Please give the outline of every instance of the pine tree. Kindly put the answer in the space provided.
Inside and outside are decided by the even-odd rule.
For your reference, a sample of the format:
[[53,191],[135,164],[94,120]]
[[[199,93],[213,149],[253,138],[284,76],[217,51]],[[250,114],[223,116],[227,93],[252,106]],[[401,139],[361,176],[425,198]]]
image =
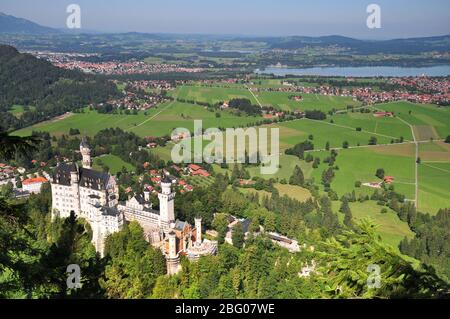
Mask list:
[[352,228],[353,227],[352,214],[350,210],[350,209],[349,207],[348,211],[346,211],[344,219],[344,225],[345,225],[350,228]]
[[245,236],[243,226],[241,222],[239,222],[233,227],[232,234],[232,241],[234,246],[240,249],[241,248],[243,247],[244,243]]
[[299,166],[297,165],[294,170],[293,174],[290,179],[289,184],[292,185],[303,186],[305,181],[303,172]]
[[348,214],[348,212],[350,212],[349,202],[346,196],[342,199],[342,203],[339,211],[344,214]]

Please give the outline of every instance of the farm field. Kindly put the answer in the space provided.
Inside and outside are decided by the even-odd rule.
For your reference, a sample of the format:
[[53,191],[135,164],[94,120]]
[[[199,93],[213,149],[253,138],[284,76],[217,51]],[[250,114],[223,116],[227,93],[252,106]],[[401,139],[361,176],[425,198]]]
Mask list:
[[429,213],[434,216],[440,208],[450,208],[450,162],[444,163],[432,163],[422,162],[419,166],[419,211]]
[[338,124],[333,124],[326,121],[319,121],[304,119],[298,120],[277,124],[280,128],[280,145],[281,149],[285,149],[291,147],[308,139],[309,135],[313,135],[314,139],[312,141],[316,149],[325,149],[326,143],[330,141],[330,147],[335,148],[341,148],[344,141],[347,141],[351,147],[361,145],[368,145],[369,139],[373,136],[377,137],[378,144],[389,144],[394,137],[388,136],[380,135],[367,131],[357,132],[356,128],[339,126]]
[[419,155],[422,161],[437,162],[450,162],[450,144],[445,143],[440,141],[435,141],[427,143],[421,143],[419,147]]
[[[446,138],[450,133],[450,107],[439,107],[435,105],[429,105],[417,104],[406,102],[392,102],[394,103],[378,104],[375,107],[386,111],[393,112],[402,119],[415,127],[417,133],[419,133],[418,140],[427,140],[431,137],[438,138]],[[421,137],[421,132],[423,132]]]
[[[350,97],[324,96],[324,95],[300,93],[284,92],[254,92],[254,93],[263,106],[272,106],[279,109],[287,111],[303,110],[320,110],[326,112],[336,109],[346,109],[346,107],[350,105],[355,107],[360,105],[360,103],[355,101]],[[300,101],[295,101],[289,98],[291,95],[301,95],[303,99]]]
[[405,141],[412,141],[413,139],[412,133],[410,127],[405,123],[396,118],[388,117],[376,117],[371,113],[361,113],[357,111],[352,112],[336,114],[330,117],[334,122],[335,124],[355,128],[360,128],[364,131],[373,132],[388,137],[393,137],[398,138],[403,137]]
[[281,79],[261,78],[254,78],[256,79],[252,79],[252,83],[249,85],[250,87],[271,88],[275,88],[288,87],[288,85],[284,85],[283,83],[288,81],[292,81],[296,83],[297,86],[312,87],[317,86],[317,84],[308,82],[305,82],[298,78],[285,78]]
[[250,117],[239,117],[227,111],[220,111],[220,118],[216,117],[216,112],[211,112],[200,106],[176,102],[159,105],[159,106],[145,112],[141,111],[136,115],[106,114],[101,114],[94,111],[85,110],[85,113],[72,114],[61,119],[57,119],[44,122],[35,125],[15,132],[16,135],[23,136],[29,135],[33,131],[46,131],[54,135],[59,136],[63,134],[67,134],[70,128],[78,128],[83,135],[94,135],[101,130],[112,127],[117,127],[128,131],[133,132],[142,137],[147,136],[159,136],[170,135],[174,128],[186,128],[192,131],[194,124],[194,120],[203,120],[204,128],[215,127],[226,127],[241,126],[258,121],[262,118]]
[[[302,110],[309,110],[318,109],[327,112],[333,109],[346,109],[347,106],[360,106],[360,102],[355,101],[350,97],[341,97],[299,93],[304,99],[299,102],[293,100],[288,97],[297,94],[288,92],[253,92],[254,96],[244,85],[235,84],[229,85],[232,87],[225,87],[220,85],[212,87],[202,86],[191,86],[187,85],[177,88],[178,89],[171,93],[181,99],[214,104],[221,102],[226,102],[235,98],[247,98],[254,104],[258,104],[258,100],[263,106],[272,106],[278,109],[287,111]],[[268,83],[277,83],[276,80],[268,80]],[[282,87],[281,82],[280,85],[276,84],[275,87]]]
[[[403,144],[401,145],[384,146],[369,148],[360,148],[356,149],[340,150],[336,162],[339,169],[335,171],[335,177],[331,185],[333,189],[341,196],[347,193],[351,193],[355,187],[355,182],[360,181],[363,183],[380,181],[375,175],[377,169],[384,168],[386,176],[393,176],[395,179],[394,186],[396,191],[405,195],[409,199],[414,199],[415,166],[414,151],[414,144]],[[326,163],[322,163],[319,168],[313,171],[312,177],[320,184],[321,179],[321,173],[329,167]],[[375,189],[363,186],[359,189],[357,189],[357,193],[372,194]],[[329,156],[329,152],[319,152],[314,155],[324,158]]]
[[257,102],[251,93],[243,85],[239,88],[210,87],[198,86],[183,86],[176,89],[177,90],[171,93],[176,96],[180,99],[188,100],[192,100],[198,102],[203,102],[207,103],[214,104],[221,102],[226,102],[232,99],[239,98],[246,98],[250,100],[253,104],[257,104]]

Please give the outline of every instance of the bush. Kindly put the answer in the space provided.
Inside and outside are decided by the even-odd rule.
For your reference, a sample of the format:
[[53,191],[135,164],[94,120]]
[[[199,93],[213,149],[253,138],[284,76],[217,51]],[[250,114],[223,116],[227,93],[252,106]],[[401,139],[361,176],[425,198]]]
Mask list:
[[445,143],[446,143],[450,144],[450,134],[449,136],[447,136],[446,140],[445,138]]

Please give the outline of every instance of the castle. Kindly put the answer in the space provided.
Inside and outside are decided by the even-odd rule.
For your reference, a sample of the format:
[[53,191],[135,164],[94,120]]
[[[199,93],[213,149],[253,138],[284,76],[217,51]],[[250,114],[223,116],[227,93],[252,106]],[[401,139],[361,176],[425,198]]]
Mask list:
[[111,234],[120,231],[126,222],[135,221],[142,226],[147,241],[155,247],[160,248],[166,258],[169,275],[177,273],[181,269],[180,262],[180,256],[186,256],[191,260],[197,260],[200,256],[216,254],[217,250],[217,243],[209,240],[202,240],[202,219],[195,219],[195,226],[175,219],[175,208],[174,204],[175,194],[172,190],[172,181],[165,174],[161,182],[161,191],[158,195],[159,203],[159,210],[154,210],[150,198],[150,194],[147,190],[141,194],[137,194],[124,202],[119,202],[119,186],[114,176],[107,173],[95,171],[92,167],[91,150],[85,138],[83,138],[79,148],[82,156],[82,168],[75,163],[68,164],[60,163],[57,167],[51,181],[52,197],[52,217],[68,218],[73,211],[78,216],[84,218],[90,223],[93,234],[92,241],[97,251],[103,256],[105,247],[105,240]]

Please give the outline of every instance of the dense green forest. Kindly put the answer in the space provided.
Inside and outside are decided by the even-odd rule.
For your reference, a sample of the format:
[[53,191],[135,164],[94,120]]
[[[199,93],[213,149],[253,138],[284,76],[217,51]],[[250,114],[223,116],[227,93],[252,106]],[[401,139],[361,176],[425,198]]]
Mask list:
[[[93,103],[105,102],[109,97],[113,97],[119,94],[115,85],[104,78],[84,74],[78,71],[64,70],[56,67],[46,61],[38,59],[29,54],[21,54],[13,47],[0,44],[0,112],[1,116],[0,129],[6,131],[18,129],[66,113]],[[9,112],[14,105],[24,106],[24,111],[19,118]]]

